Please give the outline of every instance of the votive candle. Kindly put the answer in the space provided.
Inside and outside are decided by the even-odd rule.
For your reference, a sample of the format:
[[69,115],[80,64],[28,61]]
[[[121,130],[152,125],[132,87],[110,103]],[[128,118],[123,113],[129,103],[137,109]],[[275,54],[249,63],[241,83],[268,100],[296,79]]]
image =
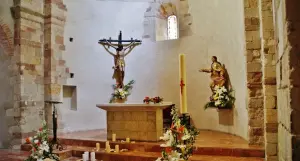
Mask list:
[[96,151],[99,151],[100,149],[100,143],[96,143]]
[[95,152],[91,152],[91,161],[95,161],[96,160],[95,157]]
[[116,139],[116,134],[112,134],[112,141],[114,141],[115,143]]
[[119,145],[115,145],[115,152],[119,152]]
[[85,156],[86,156],[86,160],[89,160],[89,152],[85,151],[87,152],[84,152]]
[[87,161],[87,158],[85,153],[83,154],[82,155],[82,159],[83,161]]
[[109,153],[111,150],[110,145],[108,145],[106,149],[106,153],[107,151]]

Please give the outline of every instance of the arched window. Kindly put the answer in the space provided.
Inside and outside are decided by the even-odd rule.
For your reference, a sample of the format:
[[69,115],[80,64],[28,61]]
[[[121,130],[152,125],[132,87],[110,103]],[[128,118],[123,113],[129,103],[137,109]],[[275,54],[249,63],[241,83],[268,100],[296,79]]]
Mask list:
[[178,37],[178,30],[177,17],[174,15],[170,15],[172,16],[169,16],[167,20],[168,20],[168,25],[167,32],[168,30],[167,36],[168,40],[177,39]]

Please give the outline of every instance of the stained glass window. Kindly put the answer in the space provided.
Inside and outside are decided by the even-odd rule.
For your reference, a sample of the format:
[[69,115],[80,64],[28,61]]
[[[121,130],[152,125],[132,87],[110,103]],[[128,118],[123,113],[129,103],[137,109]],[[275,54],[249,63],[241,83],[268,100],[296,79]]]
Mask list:
[[178,37],[178,32],[177,17],[174,15],[170,16],[168,18],[168,40],[175,39],[179,38]]

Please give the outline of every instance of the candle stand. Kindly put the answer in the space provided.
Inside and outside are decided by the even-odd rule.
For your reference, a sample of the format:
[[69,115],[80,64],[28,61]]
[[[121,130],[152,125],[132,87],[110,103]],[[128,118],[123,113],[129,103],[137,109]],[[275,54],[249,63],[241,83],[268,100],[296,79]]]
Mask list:
[[64,147],[59,141],[57,137],[57,111],[55,106],[56,104],[60,104],[63,102],[53,101],[46,101],[44,102],[52,105],[53,105],[52,122],[53,120],[53,138],[50,143],[50,150],[52,151],[55,146],[57,147],[55,148],[61,151],[66,148],[64,148]]

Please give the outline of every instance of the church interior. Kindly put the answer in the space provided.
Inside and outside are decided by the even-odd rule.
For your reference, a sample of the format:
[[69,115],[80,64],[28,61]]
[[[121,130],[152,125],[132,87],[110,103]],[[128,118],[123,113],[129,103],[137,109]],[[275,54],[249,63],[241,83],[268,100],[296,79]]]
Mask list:
[[0,161],[153,161],[300,161],[300,0],[294,0],[0,0]]

